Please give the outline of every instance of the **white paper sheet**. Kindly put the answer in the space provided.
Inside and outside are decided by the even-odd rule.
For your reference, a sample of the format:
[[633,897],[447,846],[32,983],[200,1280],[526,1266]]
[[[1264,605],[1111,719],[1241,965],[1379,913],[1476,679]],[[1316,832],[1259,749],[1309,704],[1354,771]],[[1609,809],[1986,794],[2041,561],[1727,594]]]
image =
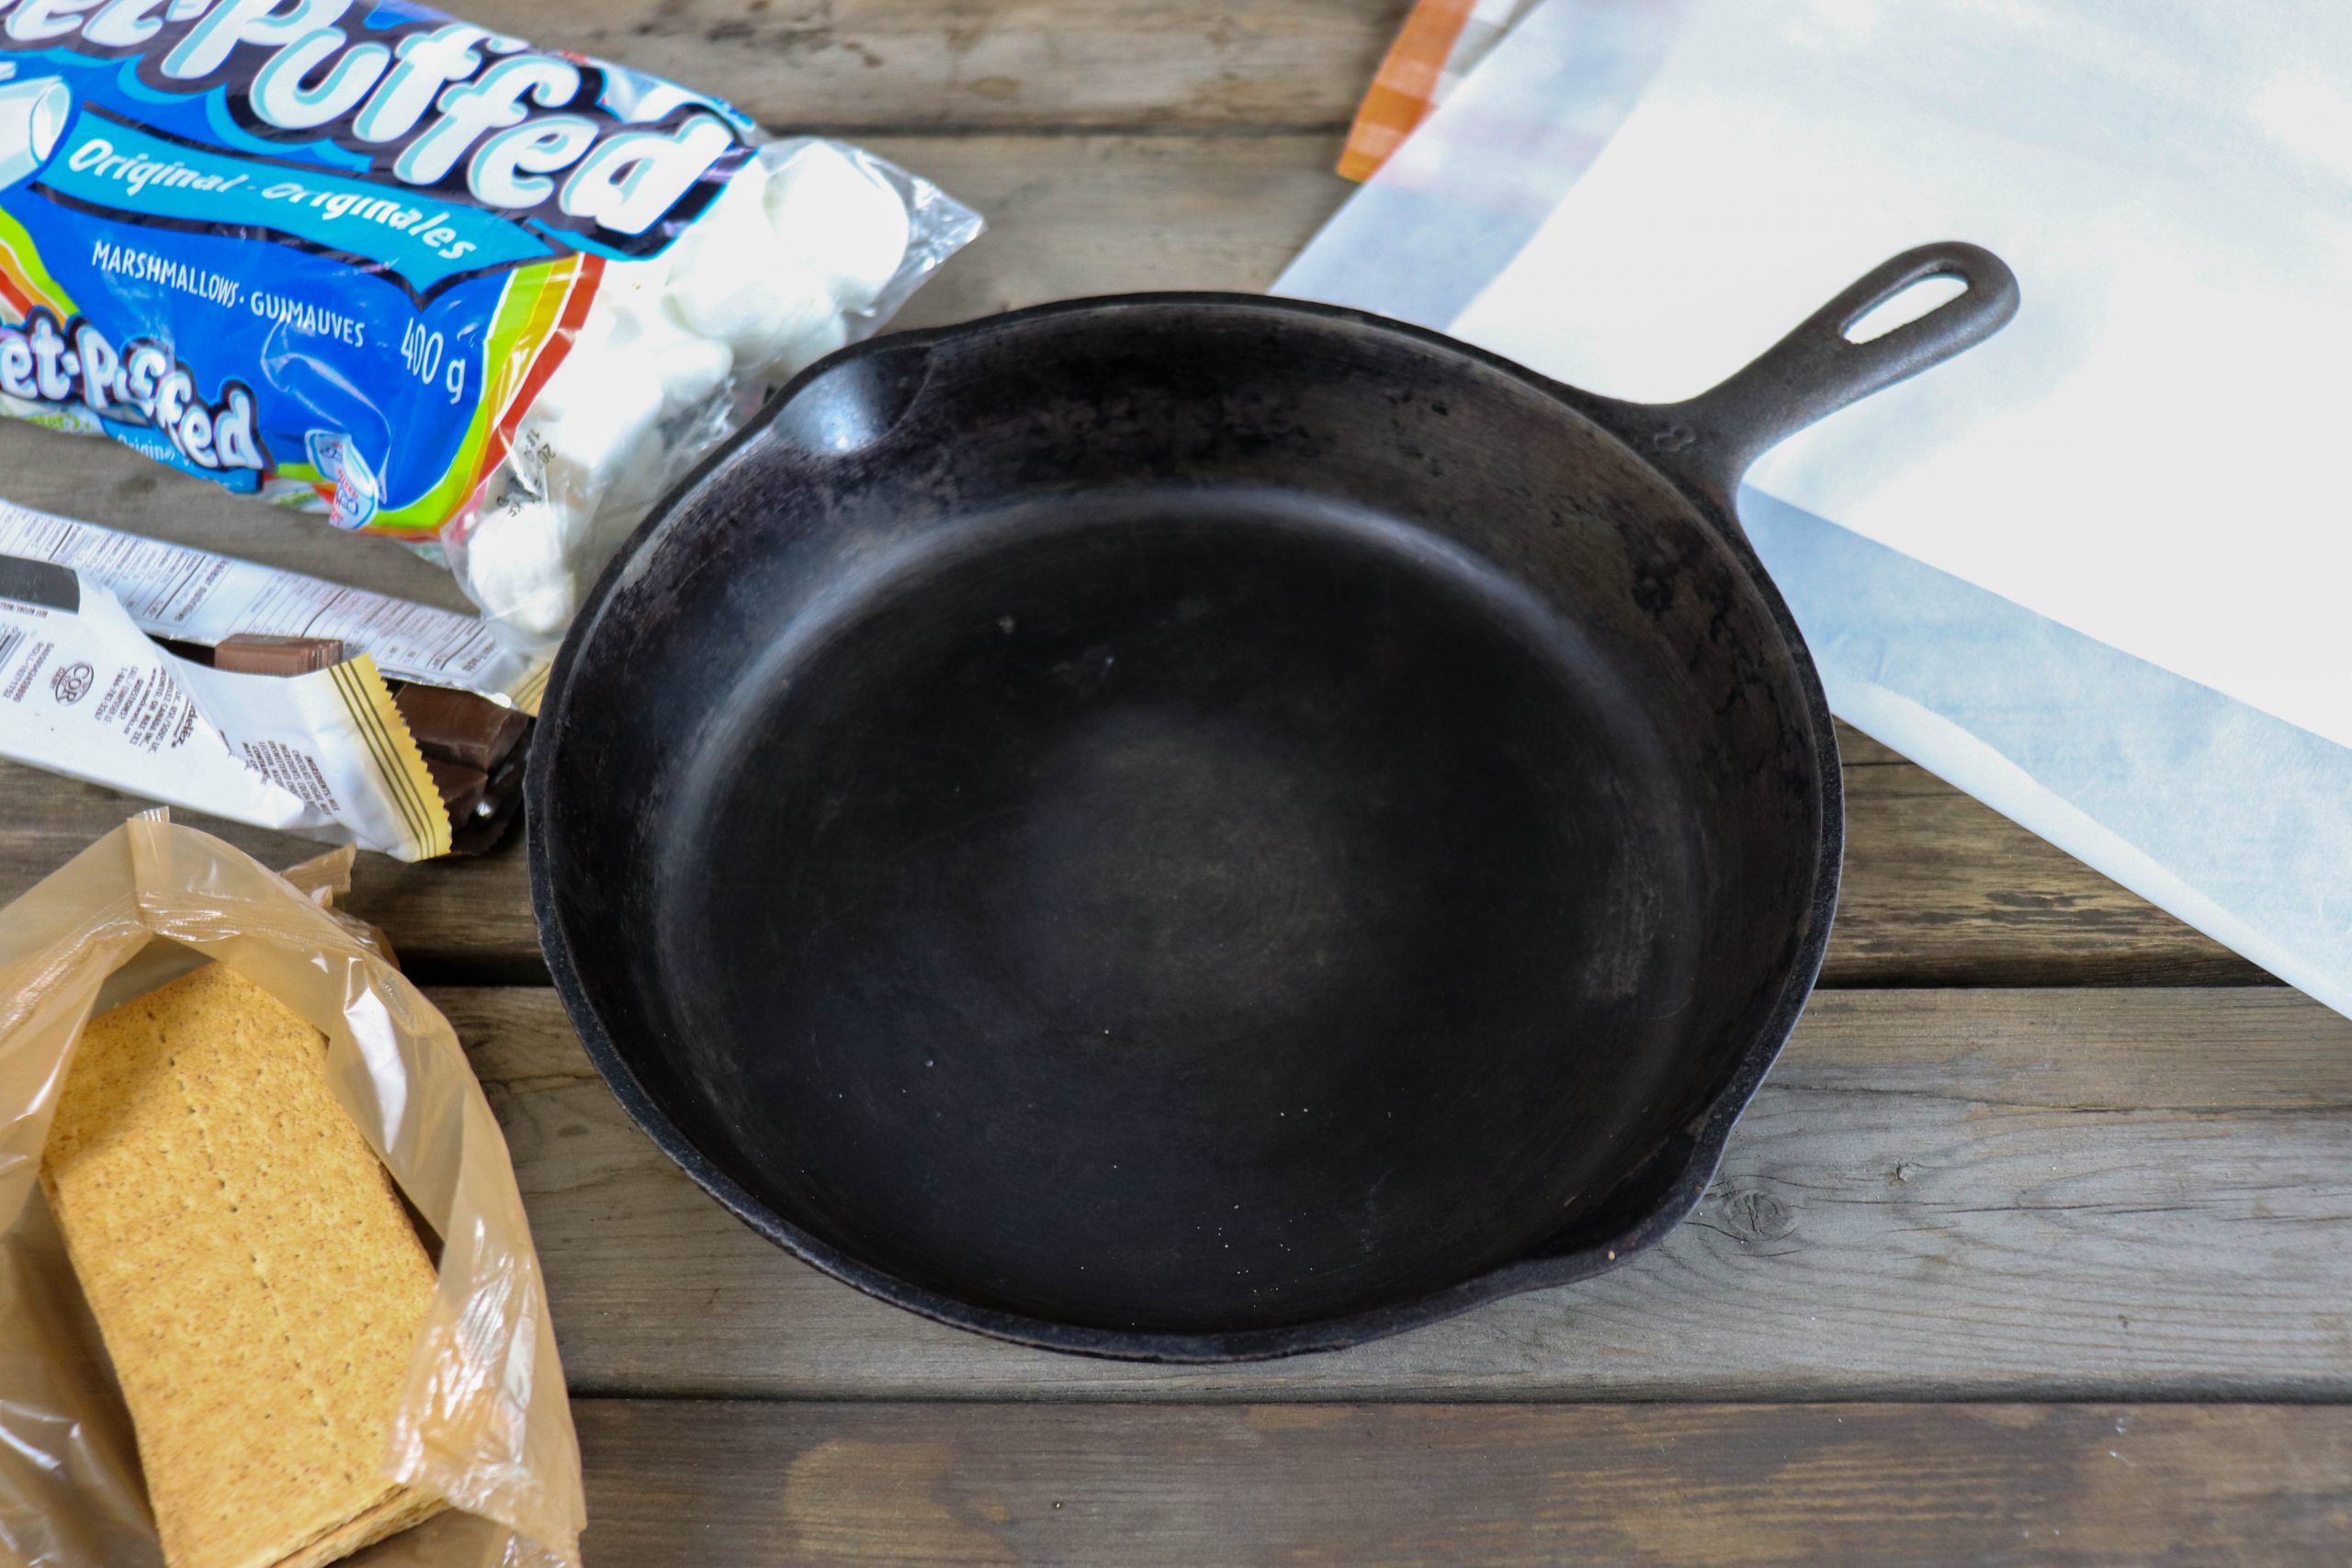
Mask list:
[[2025,303],[2015,323],[1982,349],[1803,434],[1760,462],[1749,479],[1759,489],[2341,743],[2352,746],[2352,687],[2342,646],[2344,585],[2352,580],[2352,502],[2335,476],[2352,422],[2352,8],[2335,1],[2217,7],[2203,0],[1695,0],[1636,107],[1517,258],[1453,323],[1453,330],[1598,392],[1667,401],[1720,379],[1878,259],[1926,240],[1968,238],[2000,253],[2020,276]]
[[[1750,488],[1740,500],[1745,525],[1804,628],[1838,714],[2335,1009],[2352,1014],[2352,754],[2323,735],[2345,716],[2331,569],[2349,537],[2331,453],[2261,434],[2253,450],[2301,477],[2283,515],[2190,516],[2169,488],[2132,481],[2171,521],[2152,530],[2030,501],[1946,521],[1962,537],[1932,541],[1965,557],[1988,535],[2013,547],[1988,569],[2033,578],[2017,595],[2116,617],[2213,682],[2203,685]],[[2090,344],[2141,364],[2103,303],[2109,291],[2009,232],[1924,219],[1919,231],[1879,233],[1868,254],[1813,254],[1769,217],[1722,228],[1690,221],[1709,169],[1657,170],[1664,192],[1564,255],[1555,244],[1618,149],[1611,135],[1658,109],[1688,42],[1712,70],[1738,73],[1721,33],[1676,30],[1680,7],[1651,0],[1544,0],[1310,245],[1274,288],[1469,333],[1537,367],[1624,396],[1678,397],[1713,382],[1883,254],[1925,238],[1981,237],[2008,254],[2023,276],[2028,312],[2002,335],[2058,344],[1992,388],[1966,393],[1952,366],[1881,398],[1914,400],[1905,420],[1946,420],[1928,437],[1907,425],[1869,438],[1870,406],[1838,416],[1759,475],[1868,507],[1898,540],[1917,525],[1890,496],[1917,497],[1899,465],[2001,434],[2008,402],[2058,364],[2106,370]],[[1811,0],[1716,21],[1826,29],[1755,42],[1756,82],[1770,79],[1770,54],[1828,41],[1857,49],[1899,14],[1916,61],[1895,64],[1881,106],[1905,117],[1963,88],[1973,60],[1978,107],[2007,79],[2038,83],[2019,143],[1996,161],[2005,168],[2106,112],[2107,125],[2068,153],[2279,203],[2253,216],[2275,231],[2318,207],[2333,238],[2270,258],[2289,275],[2338,243],[2352,176],[2352,124],[2304,65],[2344,55],[2351,18],[2307,0],[2281,0],[2256,17],[2172,4],[2120,8],[2059,0],[2014,5]],[[2351,310],[2303,289],[2312,320],[2252,348],[2209,330],[2216,352],[2291,362],[2337,335]],[[2070,563],[2087,537],[2135,557],[2119,570],[2193,602],[2177,625]],[[2212,473],[2219,451],[2203,435],[2154,449],[2163,474]],[[2199,393],[2264,408],[2281,383],[2246,378]],[[2090,299],[2079,331],[2050,333],[2064,276]],[[1801,73],[1770,111],[1802,120],[1820,82]],[[1852,143],[1806,152],[1835,169],[1870,166],[1877,152]],[[2291,201],[2263,176],[2233,187],[2233,168],[2251,160],[2301,193]],[[2296,717],[2292,724],[2232,697],[2224,676]],[[1818,169],[1766,172],[1773,188],[1804,189]],[[1647,229],[1682,234],[1697,254],[1679,259]],[[2257,582],[2271,595],[2256,605],[2218,602]],[[2263,550],[2302,551],[2262,578]],[[1506,287],[1517,290],[1518,319],[1495,314]],[[1841,441],[1857,468],[1850,479],[1835,469]],[[1841,219],[1845,244],[1874,217]],[[2352,394],[2336,391],[2335,423],[2352,412]]]
[[1751,489],[1741,495],[1743,523],[1808,638],[1833,708],[1840,716],[2341,1013],[2352,1010],[2352,750],[2117,649]]

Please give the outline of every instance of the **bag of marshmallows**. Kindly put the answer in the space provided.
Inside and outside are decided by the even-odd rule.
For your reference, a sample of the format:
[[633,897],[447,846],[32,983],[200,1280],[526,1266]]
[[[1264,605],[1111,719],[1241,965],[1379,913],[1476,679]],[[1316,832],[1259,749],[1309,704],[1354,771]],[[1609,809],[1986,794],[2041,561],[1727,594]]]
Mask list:
[[471,598],[520,647],[541,647],[560,632],[596,572],[663,491],[743,422],[773,386],[886,320],[929,271],[979,231],[977,216],[933,186],[853,146],[818,138],[769,139],[731,106],[621,66],[552,51],[397,0],[0,0],[0,412],[65,430],[109,435],[187,474],[442,552]]

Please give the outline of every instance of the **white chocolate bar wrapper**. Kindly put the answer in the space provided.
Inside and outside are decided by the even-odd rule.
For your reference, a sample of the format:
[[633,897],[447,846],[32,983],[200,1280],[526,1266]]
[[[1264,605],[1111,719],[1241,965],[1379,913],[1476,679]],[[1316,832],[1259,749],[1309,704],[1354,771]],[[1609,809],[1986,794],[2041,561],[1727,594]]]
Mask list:
[[176,657],[152,641],[104,585],[65,566],[0,554],[0,757],[231,819],[417,861],[449,852],[452,824],[374,662],[364,652],[330,670],[292,677],[217,671]]
[[334,638],[352,652],[366,652],[387,677],[470,692],[527,713],[535,713],[548,671],[546,657],[516,647],[475,617],[272,567],[40,512],[0,499],[0,553],[67,566],[110,592],[140,628],[153,637],[209,647],[238,633]]

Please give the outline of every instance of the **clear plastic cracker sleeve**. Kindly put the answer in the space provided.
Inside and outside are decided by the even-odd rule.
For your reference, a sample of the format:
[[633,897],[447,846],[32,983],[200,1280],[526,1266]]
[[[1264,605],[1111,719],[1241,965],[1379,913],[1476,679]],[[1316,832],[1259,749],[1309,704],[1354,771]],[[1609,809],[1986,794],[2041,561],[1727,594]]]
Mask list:
[[35,1568],[151,1568],[161,1562],[138,1483],[130,1425],[36,1181],[42,1147],[76,1040],[94,1010],[142,992],[208,958],[225,964],[271,992],[327,1036],[329,1084],[442,1245],[437,1295],[416,1346],[384,1464],[388,1476],[445,1495],[457,1510],[361,1555],[374,1568],[577,1568],[584,1516],[579,1455],[541,1275],[503,1137],[450,1025],[391,964],[373,932],[332,912],[331,896],[347,881],[349,851],[277,874],[220,840],[173,822],[160,810],[130,819],[0,912],[0,1552]]

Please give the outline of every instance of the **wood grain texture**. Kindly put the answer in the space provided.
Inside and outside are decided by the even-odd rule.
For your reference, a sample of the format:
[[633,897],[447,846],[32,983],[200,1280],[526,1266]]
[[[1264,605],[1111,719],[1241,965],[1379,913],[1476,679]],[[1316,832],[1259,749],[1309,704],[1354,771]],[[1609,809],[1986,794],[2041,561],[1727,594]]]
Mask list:
[[914,297],[900,320],[907,325],[931,325],[1055,299],[1148,289],[1264,290],[1354,188],[1329,172],[1340,138],[1317,134],[1300,136],[888,137],[870,141],[875,150],[928,175],[981,209],[990,229]]
[[468,19],[509,28],[537,42],[603,55],[726,97],[770,127],[846,134],[902,128],[1344,127],[1408,7],[1407,0],[577,0],[559,7],[520,0],[479,0],[464,9]]
[[458,989],[435,994],[465,1039],[507,1134],[548,1276],[568,1373],[584,1392],[813,1397],[1411,1398],[2352,1398],[2352,1022],[2278,989],[1825,993],[1746,1117],[1702,1209],[1659,1249],[1599,1281],[1499,1303],[1428,1330],[1340,1353],[1242,1367],[1184,1369],[1092,1361],[1025,1350],[928,1324],[837,1285],[763,1242],[693,1187],[626,1121],[544,991]]
[[2267,972],[1922,769],[1840,723],[1848,834],[1838,913],[1822,980],[1830,986],[2237,985],[2269,982]]
[[1781,1564],[2336,1564],[2352,1555],[2352,1409],[2276,1405],[1269,1405],[1229,1407],[917,1404],[773,1404],[592,1401],[576,1405],[588,1472],[590,1568],[704,1568],[710,1563],[1166,1568],[1331,1564],[1353,1568]]

